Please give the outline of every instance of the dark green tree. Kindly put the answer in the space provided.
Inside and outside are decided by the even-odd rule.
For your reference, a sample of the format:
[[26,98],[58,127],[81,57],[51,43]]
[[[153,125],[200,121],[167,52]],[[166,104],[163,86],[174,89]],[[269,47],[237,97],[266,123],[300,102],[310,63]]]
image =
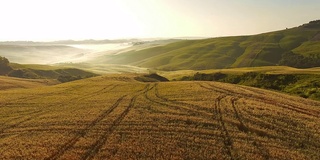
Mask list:
[[9,64],[9,60],[7,58],[3,57],[0,56],[0,67],[7,67]]
[[7,58],[3,57],[0,56],[0,75],[5,75],[10,71],[13,69],[9,66],[10,61],[9,63],[9,60]]

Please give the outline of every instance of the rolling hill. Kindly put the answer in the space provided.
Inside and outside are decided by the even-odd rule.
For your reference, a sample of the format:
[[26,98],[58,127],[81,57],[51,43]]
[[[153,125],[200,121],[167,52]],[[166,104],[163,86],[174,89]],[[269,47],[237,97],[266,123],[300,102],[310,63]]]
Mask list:
[[102,61],[100,56],[99,60],[108,64],[126,64],[161,70],[183,70],[187,69],[198,70],[208,69],[227,68],[248,67],[281,65],[290,66],[298,68],[320,67],[320,19],[294,28],[251,36],[244,36],[226,37],[197,40],[184,40],[168,44],[169,45],[159,46],[142,50],[135,50],[133,49],[124,53],[105,56]]
[[3,76],[0,76],[0,90],[4,90],[19,89],[24,88],[24,89],[40,87],[45,86],[49,86],[59,84],[60,82],[56,80],[50,79],[31,79],[19,78]]
[[11,66],[13,70],[10,71],[6,74],[11,77],[25,78],[38,79],[56,79],[60,77],[61,76],[71,76],[76,77],[78,76],[83,78],[95,76],[99,75],[97,74],[79,69],[75,68],[69,68],[61,67],[46,65],[26,64],[22,64],[10,63],[10,67]]
[[0,159],[146,159],[301,159],[319,159],[320,137],[320,106],[319,102],[260,89],[217,82],[141,82],[134,80],[138,75],[118,74],[114,75],[101,76],[52,86],[29,89],[19,89],[0,91]]
[[99,75],[97,74],[79,69],[73,68],[60,67],[47,65],[29,64],[24,64],[10,63],[8,59],[0,56],[0,75],[5,76],[21,78],[32,79],[57,79],[61,82],[64,82],[91,77]]

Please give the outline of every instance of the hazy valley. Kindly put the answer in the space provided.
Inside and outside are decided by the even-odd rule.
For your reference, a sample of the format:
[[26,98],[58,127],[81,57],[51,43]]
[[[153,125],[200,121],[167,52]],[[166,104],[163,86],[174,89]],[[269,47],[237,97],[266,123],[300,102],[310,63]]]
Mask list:
[[320,20],[280,31],[248,36],[222,37],[205,39],[155,39],[97,40],[42,42],[0,42],[0,159],[155,159],[320,159],[320,134]]

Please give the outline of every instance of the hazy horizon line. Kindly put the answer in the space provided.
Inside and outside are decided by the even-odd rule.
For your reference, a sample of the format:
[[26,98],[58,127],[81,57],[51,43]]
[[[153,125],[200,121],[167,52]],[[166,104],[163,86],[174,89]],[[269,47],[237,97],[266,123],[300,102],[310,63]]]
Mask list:
[[216,38],[218,37],[213,37],[191,36],[182,36],[180,37],[159,37],[141,38],[137,37],[127,38],[107,38],[103,39],[99,38],[95,38],[79,39],[64,39],[46,40],[9,40],[0,40],[0,43],[7,42],[24,42],[35,43],[52,42],[76,42],[93,41],[112,41],[129,40],[127,41],[134,40],[160,40],[177,39],[205,39],[212,38]]

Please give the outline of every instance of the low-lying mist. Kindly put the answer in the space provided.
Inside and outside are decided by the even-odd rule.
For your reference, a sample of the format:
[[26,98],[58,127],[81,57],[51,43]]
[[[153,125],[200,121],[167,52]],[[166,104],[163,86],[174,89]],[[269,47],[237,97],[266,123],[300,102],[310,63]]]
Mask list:
[[112,44],[74,44],[70,45],[68,44],[50,45],[46,44],[26,45],[17,44],[9,45],[0,45],[0,56],[6,57],[12,62],[16,63],[29,64],[45,64],[68,63],[75,63],[91,61],[100,56],[111,54],[118,50],[130,47],[132,45],[120,43],[114,43]]

